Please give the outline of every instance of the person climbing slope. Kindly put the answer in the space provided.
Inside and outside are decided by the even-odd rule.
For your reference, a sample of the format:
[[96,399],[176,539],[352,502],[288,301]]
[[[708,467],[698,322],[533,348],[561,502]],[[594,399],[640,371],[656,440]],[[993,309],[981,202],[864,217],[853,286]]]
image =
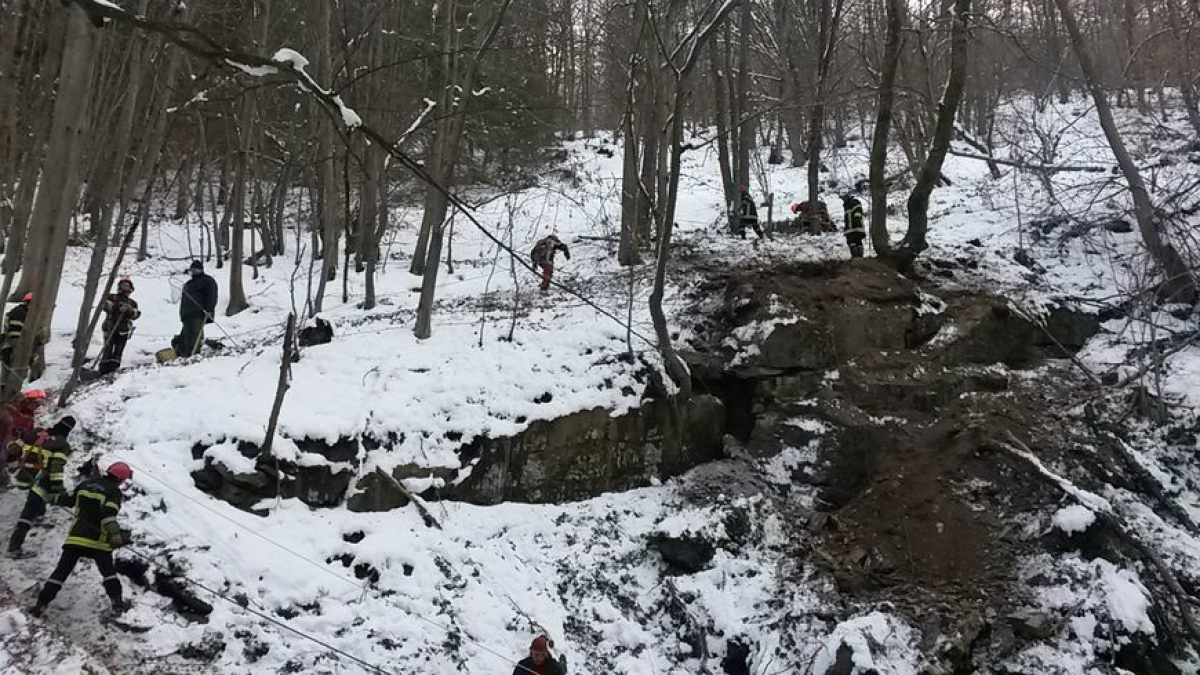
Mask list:
[[764,235],[759,223],[756,204],[744,185],[739,185],[739,196],[735,213],[731,214],[736,225],[736,232],[741,238],[745,239],[747,227],[753,229],[759,240],[763,239]]
[[562,251],[566,259],[570,261],[570,253],[568,248],[556,235],[552,234],[537,242],[531,252],[531,258],[534,268],[541,271],[542,279],[539,291],[544,292],[549,291],[554,265],[554,256],[557,251]]
[[862,202],[850,193],[841,196],[845,217],[845,228],[844,233],[852,257],[856,258],[863,257],[864,251],[864,242],[867,232],[864,221]]
[[560,663],[551,657],[549,640],[545,635],[535,637],[529,649],[529,656],[518,663],[514,670],[512,675],[566,675]]
[[131,606],[124,600],[122,588],[116,572],[112,551],[126,543],[126,536],[116,523],[122,502],[121,485],[132,479],[132,469],[124,462],[114,462],[103,474],[83,481],[72,494],[59,496],[55,503],[62,506],[73,506],[75,518],[62,548],[62,553],[55,568],[37,596],[36,604],[29,610],[33,616],[40,617],[55,598],[79,561],[86,558],[94,561],[102,577],[102,586],[111,600],[113,612],[120,614]]

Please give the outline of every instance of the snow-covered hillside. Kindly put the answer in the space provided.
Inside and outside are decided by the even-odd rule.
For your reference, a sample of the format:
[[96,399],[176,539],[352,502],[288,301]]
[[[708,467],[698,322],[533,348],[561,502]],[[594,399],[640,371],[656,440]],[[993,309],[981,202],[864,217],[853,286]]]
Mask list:
[[[436,528],[413,506],[379,514],[310,508],[297,499],[269,499],[250,514],[200,492],[190,475],[208,460],[235,470],[255,466],[236,444],[262,445],[276,385],[285,316],[304,304],[308,260],[295,278],[296,244],[246,285],[251,309],[207,329],[225,348],[196,359],[156,365],[153,356],[177,331],[179,289],[195,249],[196,223],[156,227],[150,260],[125,265],[143,312],[117,377],[84,385],[64,411],[79,418],[73,467],[92,457],[130,462],[136,483],[121,516],[135,538],[128,557],[203,585],[191,590],[214,606],[205,623],[174,614],[167,599],[133,583],[131,621],[147,627],[145,633],[119,633],[93,620],[105,603],[94,572],[82,564],[43,622],[29,619],[0,593],[0,668],[7,672],[81,672],[83,659],[93,672],[507,673],[537,632],[547,631],[576,674],[715,673],[740,648],[754,674],[826,673],[849,646],[854,673],[925,673],[929,646],[918,622],[887,606],[866,607],[842,597],[827,573],[793,546],[794,508],[811,503],[814,491],[799,487],[784,500],[757,492],[813,458],[819,442],[752,464],[757,483],[722,463],[655,486],[559,505],[426,503]],[[377,310],[359,310],[361,278],[352,274],[347,302],[331,287],[323,316],[334,324],[335,341],[303,350],[281,413],[275,451],[282,460],[363,474],[415,464],[408,487],[417,493],[437,484],[421,472],[464,468],[457,450],[467,439],[515,435],[533,423],[599,407],[618,415],[639,405],[658,360],[646,305],[650,271],[621,269],[615,262],[621,159],[596,153],[597,140],[568,142],[569,160],[530,188],[502,198],[480,191],[479,219],[521,252],[552,231],[571,246],[571,260],[560,260],[556,276],[609,315],[562,291],[539,294],[535,279],[464,221],[455,225],[450,256],[455,270],[442,272],[432,339],[412,337],[419,281],[406,272],[420,212],[398,207],[393,220],[403,225],[388,247]],[[947,288],[1003,294],[1018,312],[1039,318],[1061,303],[1094,313],[1115,305],[1146,273],[1137,233],[1096,225],[1121,216],[1126,197],[1109,173],[1055,173],[1053,203],[1039,179],[1007,168],[994,180],[982,161],[951,156],[943,172],[954,184],[934,191],[927,273],[950,261],[958,272]],[[1108,673],[1111,643],[1153,632],[1145,576],[1153,571],[1065,553],[1021,560],[1022,580],[1067,571],[1033,600],[1067,621],[987,672]],[[686,154],[672,283],[665,303],[684,345],[693,334],[696,267],[759,268],[848,258],[842,236],[776,234],[761,243],[726,234],[715,151],[702,147]],[[1080,367],[1124,381],[1148,358],[1138,351],[1148,339],[1171,338],[1161,379],[1177,420],[1193,419],[1200,406],[1200,352],[1195,315],[1176,308],[1127,308],[1076,356]],[[1000,156],[1034,162],[1037,133],[1062,134],[1061,153],[1048,162],[1109,168],[1112,161],[1088,107],[1080,103],[1038,112],[1023,102],[1009,104],[1002,127],[1015,130]],[[1156,127],[1130,117],[1126,137],[1154,169],[1159,198],[1200,173],[1198,152],[1175,123]],[[1200,570],[1200,537],[1159,517],[1131,490],[1100,495],[1177,570]],[[1200,520],[1200,464],[1195,435],[1176,443],[1145,441],[1134,453],[1194,521]],[[42,386],[52,389],[65,378],[88,250],[70,252]],[[29,542],[37,557],[7,564],[0,582],[17,595],[43,580],[56,557],[69,515],[55,511]],[[675,576],[649,541],[691,533],[719,544],[707,570]],[[828,201],[836,219],[841,215],[836,194],[865,177],[865,148],[856,139],[827,159]],[[775,193],[776,214],[805,196],[803,169],[764,165],[753,191]],[[349,464],[301,452],[295,442],[365,437],[392,441]],[[1076,511],[1048,510],[1026,530],[1085,527]],[[3,527],[14,523],[22,495],[0,494]],[[55,668],[36,643],[63,655]],[[890,220],[894,235],[904,232],[900,216]]]

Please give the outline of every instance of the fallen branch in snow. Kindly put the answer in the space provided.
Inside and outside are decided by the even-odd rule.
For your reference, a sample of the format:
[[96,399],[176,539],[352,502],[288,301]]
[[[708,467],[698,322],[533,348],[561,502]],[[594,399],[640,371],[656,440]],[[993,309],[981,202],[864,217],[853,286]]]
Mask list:
[[1046,483],[1053,485],[1095,513],[1097,522],[1118,536],[1121,541],[1137,551],[1140,556],[1156,570],[1160,578],[1174,596],[1184,625],[1194,641],[1200,644],[1200,630],[1195,621],[1190,608],[1191,596],[1183,589],[1174,573],[1158,553],[1132,535],[1108,501],[1077,486],[1046,468],[1031,450],[1008,430],[1004,431],[1006,441],[993,441],[993,445],[1031,464]]
[[385,471],[378,472],[387,478],[411,503],[415,505],[426,526],[441,530],[443,529],[439,522],[435,519],[421,500],[389,473]]
[[1111,170],[1107,167],[1080,165],[1046,165],[1032,164],[1027,162],[1001,159],[993,156],[964,152],[951,149],[949,153],[955,156],[998,164],[1041,173],[1077,172],[1106,173]]
[[1148,471],[1134,455],[1132,450],[1111,425],[1100,421],[1094,405],[1089,404],[1085,410],[1085,418],[1094,435],[1104,446],[1120,457],[1124,464],[1127,472],[1131,474],[1139,489],[1157,502],[1162,510],[1178,523],[1193,534],[1200,536],[1200,528],[1179,504],[1167,496],[1161,482]]
[[712,670],[707,666],[711,656],[707,644],[707,631],[691,613],[687,605],[680,596],[679,592],[672,579],[666,578],[663,584],[668,593],[670,606],[687,618],[690,630],[688,636],[700,649],[700,672],[706,675],[712,675]]

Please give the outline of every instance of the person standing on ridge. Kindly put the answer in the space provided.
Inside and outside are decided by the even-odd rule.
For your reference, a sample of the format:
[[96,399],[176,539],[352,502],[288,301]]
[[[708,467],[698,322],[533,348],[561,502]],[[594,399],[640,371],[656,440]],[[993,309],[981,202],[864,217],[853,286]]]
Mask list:
[[746,235],[746,228],[749,227],[753,229],[759,240],[763,239],[764,235],[759,223],[756,204],[744,185],[739,185],[739,196],[734,213],[731,214],[736,225],[736,234],[744,239]]
[[845,193],[841,198],[843,203],[845,222],[844,234],[852,257],[857,259],[864,256],[864,243],[867,233],[864,221],[863,206],[860,200],[850,193]]
[[180,307],[180,316],[182,324],[181,333],[173,341],[178,356],[185,357],[198,353],[204,337],[203,333],[205,324],[212,323],[218,298],[218,289],[216,281],[204,272],[201,260],[194,260],[189,267],[190,279],[183,285]]
[[102,375],[112,373],[119,368],[125,346],[133,331],[133,322],[142,316],[137,303],[131,296],[135,286],[127,276],[118,282],[118,291],[106,297],[103,303],[103,309],[106,314],[102,327],[105,340],[98,371]]
[[531,644],[528,657],[520,661],[513,671],[513,675],[564,675],[564,671],[560,663],[551,657],[549,641],[546,636],[542,635],[535,638]]
[[128,539],[116,523],[122,502],[121,485],[132,479],[132,469],[123,462],[114,462],[103,474],[86,480],[77,487],[73,494],[60,496],[56,501],[58,505],[74,507],[75,518],[63,546],[59,561],[38,595],[36,603],[28,612],[39,618],[56,596],[80,559],[86,558],[94,561],[102,577],[102,586],[112,602],[112,613],[121,614],[131,606],[124,598],[112,555],[113,550],[126,544]]
[[76,419],[67,415],[52,427],[46,439],[40,441],[32,449],[41,454],[41,466],[26,497],[26,501],[10,539],[8,550],[9,558],[24,558],[23,544],[34,522],[42,518],[46,512],[47,502],[52,502],[63,493],[63,478],[66,464],[71,452],[67,437],[76,425]]
[[549,290],[554,266],[554,256],[557,251],[562,251],[566,259],[570,261],[570,253],[568,248],[554,233],[537,242],[531,253],[531,259],[535,270],[540,270],[542,277],[540,291],[544,293]]

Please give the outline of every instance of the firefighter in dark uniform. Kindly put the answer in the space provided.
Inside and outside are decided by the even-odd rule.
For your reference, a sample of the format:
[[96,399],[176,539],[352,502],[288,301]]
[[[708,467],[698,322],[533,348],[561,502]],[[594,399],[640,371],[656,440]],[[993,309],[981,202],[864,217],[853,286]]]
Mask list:
[[130,278],[122,278],[118,284],[118,292],[108,295],[103,304],[103,308],[106,314],[102,327],[105,341],[98,370],[101,375],[112,373],[119,368],[125,347],[133,331],[133,322],[141,316],[137,302],[130,297],[135,288]]
[[9,452],[18,458],[17,470],[14,475],[14,483],[17,488],[27,490],[33,487],[34,482],[44,463],[42,446],[49,437],[49,431],[42,429],[29,429],[11,443]]
[[33,292],[27,292],[16,306],[7,313],[2,344],[0,344],[0,359],[6,367],[11,368],[13,355],[17,344],[22,334],[30,305],[33,299]]
[[852,257],[857,258],[864,256],[864,243],[867,233],[863,213],[863,206],[860,200],[848,193],[841,197],[843,204],[845,219],[845,228],[844,232]]
[[14,558],[23,557],[23,543],[34,522],[45,515],[47,502],[52,502],[63,493],[63,478],[65,466],[72,450],[66,439],[77,423],[73,417],[68,416],[63,418],[51,428],[47,438],[34,448],[41,454],[41,466],[27,495],[26,501],[10,539],[7,555]]
[[756,204],[744,185],[739,185],[739,197],[734,214],[734,220],[736,224],[736,232],[741,238],[745,239],[747,226],[752,228],[760,240],[765,237],[759,223]]
[[65,506],[73,505],[75,518],[62,549],[61,556],[49,579],[42,588],[30,613],[40,617],[56,596],[80,559],[88,558],[94,561],[102,577],[102,585],[110,599],[114,613],[124,612],[130,606],[123,598],[121,585],[117,576],[112,551],[126,544],[126,537],[117,524],[117,518],[122,502],[121,485],[132,478],[132,469],[124,462],[114,462],[104,474],[83,481],[71,495],[61,495],[55,503]]

